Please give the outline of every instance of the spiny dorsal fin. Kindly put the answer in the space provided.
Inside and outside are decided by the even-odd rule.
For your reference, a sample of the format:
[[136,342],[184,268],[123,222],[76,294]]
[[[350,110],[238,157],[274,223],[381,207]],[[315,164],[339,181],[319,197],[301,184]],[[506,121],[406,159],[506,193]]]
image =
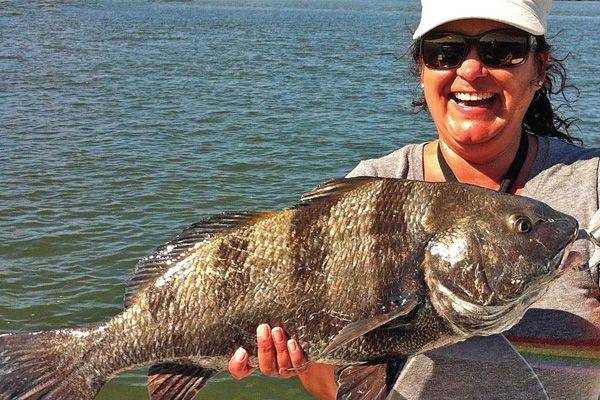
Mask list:
[[148,375],[148,388],[151,400],[193,400],[198,392],[202,389],[209,379],[218,372],[212,369],[205,369],[199,366],[168,363],[155,365],[150,367]]
[[343,178],[333,179],[328,181],[302,196],[299,206],[306,206],[316,204],[327,200],[334,199],[343,194],[349,191],[359,187],[368,182],[380,180],[382,178],[366,177],[353,177],[351,178]]
[[184,230],[172,240],[160,246],[151,254],[138,261],[128,282],[124,299],[124,307],[129,307],[139,292],[150,282],[162,274],[169,268],[186,257],[205,241],[214,235],[243,225],[263,213],[259,211],[246,211],[242,212],[225,212],[193,224]]

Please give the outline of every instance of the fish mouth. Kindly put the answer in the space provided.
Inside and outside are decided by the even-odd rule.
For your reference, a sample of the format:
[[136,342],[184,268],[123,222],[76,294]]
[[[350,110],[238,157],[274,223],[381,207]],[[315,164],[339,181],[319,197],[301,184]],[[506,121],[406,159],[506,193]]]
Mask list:
[[568,241],[565,247],[558,252],[549,263],[552,270],[556,270],[561,274],[570,269],[579,270],[586,263],[583,255],[576,251],[572,251],[573,245],[579,234],[579,228],[577,227]]
[[577,251],[571,251],[565,255],[558,269],[562,272],[572,269],[576,271],[583,271],[589,269],[589,265],[586,261],[585,256],[581,253]]
[[566,248],[560,250],[553,258],[549,263],[552,269],[554,269],[562,271],[563,269],[564,261],[568,255],[572,246],[572,243],[569,243]]

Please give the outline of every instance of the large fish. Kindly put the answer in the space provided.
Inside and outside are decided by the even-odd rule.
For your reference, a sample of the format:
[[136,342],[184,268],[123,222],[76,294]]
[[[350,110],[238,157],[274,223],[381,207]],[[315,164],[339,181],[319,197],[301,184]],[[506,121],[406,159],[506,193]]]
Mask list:
[[138,263],[125,298],[125,310],[110,320],[93,326],[0,336],[0,399],[93,399],[105,383],[121,371],[150,364],[149,387],[152,399],[191,399],[215,373],[225,370],[228,359],[239,345],[256,351],[255,330],[259,323],[280,324],[302,344],[311,361],[340,365],[338,399],[379,399],[386,395],[396,360],[477,335],[488,335],[504,331],[520,319],[528,306],[538,299],[569,262],[567,254],[579,228],[576,220],[537,201],[468,185],[374,178],[356,178],[331,181],[305,196],[299,205],[279,211],[226,213],[193,225]]

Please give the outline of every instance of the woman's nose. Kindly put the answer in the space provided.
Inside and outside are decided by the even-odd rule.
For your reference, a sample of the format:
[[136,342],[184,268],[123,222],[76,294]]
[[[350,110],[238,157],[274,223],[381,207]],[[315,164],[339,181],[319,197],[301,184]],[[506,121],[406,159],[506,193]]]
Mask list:
[[471,47],[469,52],[461,64],[458,68],[456,72],[460,77],[468,81],[472,81],[476,79],[487,75],[488,72],[482,61],[480,59],[474,47]]

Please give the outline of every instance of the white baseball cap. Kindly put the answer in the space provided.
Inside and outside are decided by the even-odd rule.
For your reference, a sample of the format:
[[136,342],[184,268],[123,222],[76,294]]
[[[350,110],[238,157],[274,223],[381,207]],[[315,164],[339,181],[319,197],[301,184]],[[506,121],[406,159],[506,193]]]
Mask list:
[[420,23],[412,38],[417,39],[436,27],[451,21],[472,18],[492,20],[508,24],[521,29],[534,35],[545,35],[547,31],[547,21],[551,8],[552,0],[421,0],[422,8]]

